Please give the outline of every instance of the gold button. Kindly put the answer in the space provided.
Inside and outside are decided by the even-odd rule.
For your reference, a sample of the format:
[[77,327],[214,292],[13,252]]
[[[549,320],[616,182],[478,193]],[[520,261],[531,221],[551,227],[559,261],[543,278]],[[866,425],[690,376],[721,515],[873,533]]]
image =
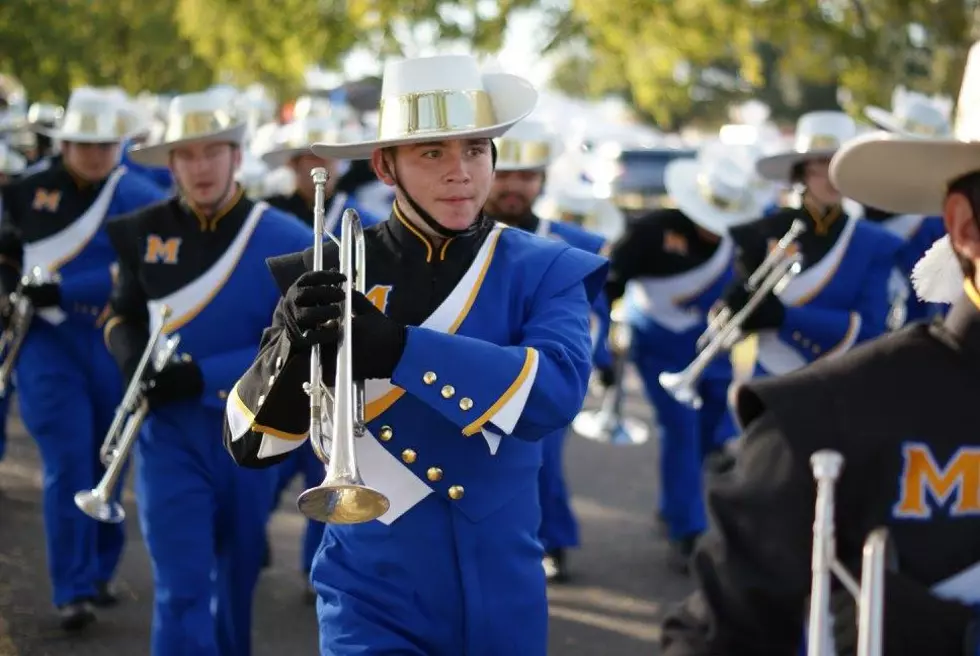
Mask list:
[[381,441],[388,441],[392,439],[393,435],[393,431],[390,426],[383,426],[380,431],[379,437]]
[[188,353],[183,353],[180,358],[182,362],[191,362],[192,360],[192,356]]
[[429,481],[436,482],[442,479],[443,475],[442,469],[435,467],[430,467],[427,471],[426,475]]
[[459,500],[463,498],[464,494],[464,488],[459,485],[454,485],[449,488],[448,493],[450,498],[454,500]]
[[447,399],[451,398],[455,394],[455,390],[453,386],[449,385],[445,385],[441,391],[442,396]]
[[473,401],[468,397],[464,397],[460,400],[459,405],[460,409],[464,411],[470,410],[473,406]]
[[801,333],[799,331],[795,331],[792,335],[792,338],[796,341],[800,341],[802,337]]
[[401,455],[403,461],[407,464],[411,464],[415,462],[417,458],[417,455],[415,451],[411,449],[405,449]]
[[431,385],[437,380],[437,376],[435,372],[429,371],[423,375],[423,382],[427,385]]
[[219,390],[217,394],[219,399],[224,400],[228,399],[228,392],[225,390]]

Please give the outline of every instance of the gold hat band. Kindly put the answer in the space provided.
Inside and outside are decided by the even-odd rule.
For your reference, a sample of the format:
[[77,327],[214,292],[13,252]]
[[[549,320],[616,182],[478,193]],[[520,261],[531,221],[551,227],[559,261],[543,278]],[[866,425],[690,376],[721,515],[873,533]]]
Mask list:
[[127,134],[127,123],[125,119],[119,112],[103,113],[76,111],[69,111],[64,116],[59,132],[68,135],[86,135],[93,138],[102,138],[113,141],[121,141]]
[[518,168],[539,168],[548,164],[551,156],[551,143],[542,141],[523,141],[515,139],[502,138],[495,141],[497,152],[497,162],[498,166],[502,164]]
[[169,121],[163,142],[171,142],[207,136],[231,128],[234,121],[228,112],[221,110],[190,112],[174,117]]
[[489,96],[484,90],[455,90],[451,91],[433,91],[414,93],[380,99],[378,140],[386,141],[430,133],[450,133],[491,127],[497,123]]

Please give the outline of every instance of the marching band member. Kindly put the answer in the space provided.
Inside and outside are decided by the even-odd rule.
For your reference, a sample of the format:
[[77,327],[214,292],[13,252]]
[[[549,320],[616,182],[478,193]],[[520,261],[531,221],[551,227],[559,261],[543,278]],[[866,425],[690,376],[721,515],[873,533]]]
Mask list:
[[[340,217],[345,209],[352,208],[358,212],[365,227],[378,223],[378,219],[364,211],[350,195],[336,189],[342,162],[332,159],[321,159],[310,152],[310,144],[323,141],[353,141],[357,136],[351,129],[341,126],[336,119],[326,116],[310,115],[283,126],[284,137],[277,146],[262,155],[262,160],[271,171],[287,165],[295,177],[295,191],[289,195],[276,195],[265,199],[270,205],[299,218],[312,228],[313,220],[314,187],[310,172],[320,165],[328,170],[327,191],[329,205],[326,211],[326,231],[340,237]],[[317,486],[323,479],[323,464],[316,456],[310,444],[304,444],[280,465],[280,477],[274,502],[276,506],[282,493],[297,475],[301,473],[307,488]],[[322,539],[323,524],[312,519],[307,522],[300,554],[300,569],[308,580],[314,554]],[[307,599],[315,601],[315,593],[308,586]]]
[[[980,489],[980,443],[977,439],[973,403],[980,389],[980,300],[978,270],[980,263],[980,118],[974,102],[964,104],[968,121],[956,139],[929,140],[879,134],[862,137],[842,147],[831,164],[832,183],[851,199],[888,211],[930,215],[941,211],[953,250],[949,264],[960,267],[958,298],[943,323],[915,324],[835,359],[823,359],[809,367],[777,379],[754,381],[738,388],[734,396],[737,416],[745,432],[733,468],[712,474],[707,487],[712,524],[693,558],[700,589],[664,622],[664,656],[724,654],[782,655],[794,653],[799,645],[811,575],[811,546],[815,491],[808,458],[816,451],[830,448],[845,456],[835,500],[837,559],[852,572],[859,572],[862,546],[870,529],[887,526],[900,566],[885,574],[883,653],[891,655],[976,656],[979,589],[977,578]],[[836,654],[854,654],[856,611],[841,589],[832,600]]]
[[184,655],[245,656],[250,653],[252,597],[262,563],[262,546],[275,483],[274,470],[250,471],[236,467],[223,450],[220,436],[224,404],[233,383],[255,356],[262,331],[272,315],[279,293],[265,270],[265,259],[309,245],[309,231],[295,218],[247,199],[235,180],[245,125],[232,123],[226,102],[214,93],[181,95],[172,100],[163,142],[131,150],[131,158],[147,167],[169,166],[181,194],[108,225],[119,263],[105,335],[106,344],[126,377],[132,378],[162,304],[171,307],[172,317],[164,327],[165,335],[179,330],[183,360],[171,363],[142,383],[151,410],[140,437],[136,479],[140,521],[153,566],[155,591],[151,651],[156,656]]
[[632,356],[660,425],[660,516],[667,526],[673,561],[684,568],[696,539],[705,528],[701,473],[703,460],[737,433],[727,407],[727,390],[733,375],[730,360],[722,357],[709,366],[698,387],[704,406],[698,411],[675,400],[658,382],[661,372],[682,370],[696,357],[698,337],[707,329],[706,315],[733,277],[734,244],[728,231],[757,218],[763,207],[754,189],[753,161],[731,146],[713,142],[700,147],[697,159],[676,159],[665,170],[665,186],[677,209],[659,209],[631,223],[611,250],[607,296],[614,301],[625,295],[626,319],[632,334]]
[[[904,245],[898,255],[899,272],[903,277],[904,291],[907,298],[904,313],[906,322],[943,314],[947,310],[944,304],[927,304],[908,292],[907,283],[913,268],[931,246],[945,234],[942,217],[891,213],[865,205],[864,218],[875,222],[904,241]],[[897,87],[893,94],[892,111],[873,106],[865,107],[864,114],[881,129],[909,138],[947,138],[951,132],[949,121],[949,107],[924,95]]]
[[856,130],[853,120],[841,112],[808,112],[798,120],[794,150],[761,158],[755,163],[760,176],[772,181],[790,181],[802,188],[802,207],[785,209],[731,231],[738,247],[737,270],[740,277],[723,295],[723,301],[734,313],[742,309],[752,293],[744,281],[763,262],[768,250],[785,234],[795,219],[805,220],[806,230],[792,247],[802,255],[802,271],[778,294],[770,293],[741,327],[744,333],[758,332],[758,369],[762,374],[786,374],[819,358],[840,355],[855,344],[884,333],[890,309],[890,280],[902,241],[872,223],[847,216],[841,208],[841,194],[830,181],[827,172],[830,158],[843,143],[853,138]]
[[[519,122],[494,142],[497,153],[493,182],[485,207],[486,213],[498,221],[543,237],[559,240],[594,254],[599,254],[605,245],[605,239],[570,223],[539,218],[531,209],[544,188],[547,167],[560,155],[560,142],[543,123],[526,119]],[[572,509],[563,469],[563,451],[566,429],[562,429],[542,439],[543,462],[539,475],[539,495],[542,518],[539,537],[545,549],[544,568],[548,580],[559,582],[567,580],[566,550],[579,546],[579,528]],[[607,324],[609,315],[608,304],[599,296],[594,309],[604,313]]]
[[[353,376],[367,380],[367,434],[355,441],[364,481],[390,498],[391,508],[375,522],[327,526],[313,565],[312,580],[318,595],[321,655],[389,653],[437,655],[546,654],[547,606],[537,489],[542,438],[569,425],[584,400],[590,369],[589,308],[605,277],[605,261],[586,252],[494,223],[481,213],[492,183],[495,150],[491,141],[532,111],[538,95],[528,82],[514,75],[481,73],[471,56],[443,56],[390,62],[384,72],[379,138],[354,144],[315,144],[312,152],[327,159],[369,159],[380,179],[395,189],[397,197],[390,219],[365,231],[368,292],[353,299]],[[284,296],[258,358],[236,385],[228,404],[225,442],[238,463],[251,467],[271,466],[303,443],[309,424],[309,400],[302,388],[310,373],[310,342],[321,343],[324,380],[333,380],[338,334],[336,303],[344,298],[337,271],[309,272],[312,250],[270,262]],[[327,243],[324,268],[337,267],[338,249]]]
[[108,606],[117,601],[109,587],[125,543],[123,525],[95,523],[74,506],[74,493],[92,488],[104,472],[97,455],[121,395],[120,379],[110,357],[101,345],[100,331],[111,285],[112,251],[103,224],[107,218],[130,212],[162,198],[155,185],[119,166],[119,145],[137,125],[136,115],[113,97],[88,87],[73,91],[61,122],[47,135],[61,143],[62,155],[47,168],[2,189],[4,217],[0,237],[0,286],[5,297],[17,289],[21,276],[39,267],[48,282],[23,289],[37,311],[15,366],[22,421],[39,446],[44,472],[43,502],[49,574],[63,629],[80,630],[96,619],[91,605]]

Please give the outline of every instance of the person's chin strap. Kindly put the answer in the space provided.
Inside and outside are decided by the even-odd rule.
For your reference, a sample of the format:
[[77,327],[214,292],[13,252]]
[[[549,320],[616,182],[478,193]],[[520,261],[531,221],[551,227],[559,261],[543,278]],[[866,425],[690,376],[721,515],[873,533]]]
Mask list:
[[[423,221],[431,231],[443,238],[448,239],[470,235],[477,231],[481,224],[482,210],[480,215],[469,227],[459,230],[450,229],[438,223],[399,183],[393,165],[389,173],[395,182],[395,187],[399,189],[411,208]],[[497,148],[491,139],[492,166],[495,168],[497,157]]]

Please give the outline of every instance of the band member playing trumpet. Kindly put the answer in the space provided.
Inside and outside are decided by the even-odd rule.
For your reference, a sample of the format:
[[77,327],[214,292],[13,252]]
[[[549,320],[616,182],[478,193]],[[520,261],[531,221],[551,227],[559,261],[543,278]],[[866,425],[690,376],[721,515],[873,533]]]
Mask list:
[[[275,147],[262,155],[262,160],[271,170],[287,165],[295,177],[295,191],[290,195],[275,195],[264,200],[272,206],[296,216],[312,227],[314,190],[310,173],[314,167],[322,166],[328,170],[327,190],[328,202],[325,218],[327,232],[339,237],[340,217],[345,209],[350,208],[357,211],[365,228],[379,221],[363,210],[351,196],[336,189],[342,163],[337,160],[323,160],[310,153],[310,144],[320,141],[352,141],[359,135],[333,117],[313,115],[299,119],[283,127],[283,137]],[[280,476],[275,503],[297,474],[301,474],[308,488],[316,485],[323,479],[323,466],[308,443],[303,445],[280,466]],[[307,524],[301,547],[300,564],[304,577],[308,579],[313,557],[321,541],[323,524],[311,519]],[[311,588],[308,592],[310,600],[314,599]]]
[[164,328],[166,335],[179,331],[181,358],[148,375],[143,384],[150,412],[140,437],[136,481],[140,521],[153,566],[155,591],[151,651],[156,656],[176,654],[243,655],[250,653],[252,596],[262,563],[265,528],[275,486],[275,470],[247,471],[236,467],[221,447],[222,414],[230,388],[256,355],[262,331],[273,313],[279,295],[265,268],[264,259],[309,245],[309,233],[298,219],[247,199],[232,177],[240,163],[244,123],[232,124],[227,103],[216,94],[204,93],[178,96],[171,103],[163,143],[131,150],[132,159],[146,166],[169,166],[181,195],[109,224],[109,233],[119,261],[105,336],[108,347],[127,379],[133,376],[163,304],[173,311]]
[[761,198],[753,192],[753,161],[733,147],[713,142],[700,148],[697,159],[672,160],[665,172],[666,189],[679,209],[660,209],[634,221],[611,249],[607,294],[613,301],[625,295],[626,318],[632,332],[632,356],[660,424],[660,516],[665,522],[674,559],[684,567],[698,535],[704,530],[706,520],[702,501],[701,472],[703,458],[736,434],[727,406],[727,389],[733,374],[729,358],[718,358],[706,370],[697,388],[704,405],[698,410],[676,401],[657,379],[663,371],[683,370],[696,354],[698,337],[705,331],[707,314],[733,276],[734,242],[728,235],[730,228],[757,218],[762,210]]
[[[784,377],[750,382],[733,393],[737,418],[745,430],[732,467],[711,474],[706,485],[712,525],[699,543],[692,562],[700,588],[664,622],[664,656],[691,656],[723,654],[785,655],[799,653],[811,572],[811,529],[814,525],[814,483],[809,470],[811,454],[828,449],[843,454],[843,466],[836,488],[836,559],[851,572],[859,572],[866,535],[880,525],[889,529],[899,569],[884,574],[884,655],[974,656],[978,651],[976,634],[980,521],[980,443],[977,438],[973,405],[980,389],[980,295],[977,291],[980,257],[980,145],[980,117],[973,102],[964,104],[966,121],[956,139],[930,140],[875,134],[855,140],[836,153],[829,171],[835,187],[855,201],[894,212],[943,215],[953,249],[948,255],[961,266],[957,299],[944,322],[911,325],[836,359],[825,359]],[[855,654],[855,609],[840,590],[832,601],[837,654]]]
[[[334,435],[354,445],[364,482],[390,499],[390,508],[376,520],[352,525],[328,524],[310,576],[318,596],[321,655],[393,653],[434,656],[463,654],[546,654],[547,607],[537,488],[542,438],[566,427],[582,405],[590,372],[589,308],[605,277],[605,260],[557,241],[546,241],[490,221],[481,212],[492,183],[495,150],[491,141],[532,111],[538,94],[525,80],[509,74],[482,74],[471,56],[442,56],[392,62],[384,72],[379,138],[353,144],[314,144],[313,153],[328,159],[369,159],[380,179],[394,187],[397,198],[390,219],[365,231],[367,295],[353,295],[352,352],[354,379],[366,379],[366,431],[358,437]],[[310,427],[311,403],[303,389],[311,377],[311,344],[319,344],[323,380],[336,380],[339,301],[345,300],[336,247],[324,247],[325,271],[309,273],[315,257],[311,250],[269,263],[284,295],[258,358],[236,385],[227,407],[226,444],[238,463],[267,468],[301,445]]]
[[73,91],[59,127],[47,134],[62,143],[62,156],[46,169],[2,188],[3,224],[0,233],[0,285],[6,298],[18,288],[22,276],[40,270],[43,283],[22,288],[35,311],[15,364],[21,418],[38,445],[44,468],[43,504],[49,574],[63,629],[74,630],[88,625],[95,617],[92,605],[109,606],[117,601],[109,587],[126,542],[122,525],[96,524],[74,507],[73,496],[78,490],[92,488],[104,472],[97,455],[121,395],[121,382],[111,359],[101,345],[100,331],[111,285],[112,251],[103,225],[106,218],[129,212],[159,200],[162,196],[153,184],[119,165],[119,145],[138,124],[136,114],[119,100],[95,89],[81,88]]
[[[543,191],[547,167],[558,157],[561,142],[543,123],[526,119],[519,122],[494,142],[497,154],[493,183],[484,210],[494,219],[543,237],[560,240],[594,254],[599,254],[605,245],[604,239],[571,223],[542,219],[535,214],[532,207]],[[539,477],[539,493],[542,520],[539,537],[545,549],[544,569],[549,581],[561,582],[567,578],[565,551],[579,545],[579,528],[572,509],[563,469],[563,446],[567,430],[562,429],[542,440],[543,462]],[[594,309],[600,313],[598,321],[609,322],[608,305],[600,295]],[[608,356],[607,350],[597,348],[597,354]]]
[[731,231],[738,247],[737,269],[741,278],[722,296],[726,306],[737,313],[753,294],[745,279],[760,265],[769,250],[797,218],[804,221],[806,229],[793,246],[802,257],[802,271],[778,293],[769,294],[740,328],[747,333],[758,332],[758,369],[765,374],[785,374],[819,358],[841,354],[859,342],[884,333],[892,299],[889,283],[902,241],[872,223],[847,216],[841,208],[841,194],[829,180],[827,172],[830,157],[844,143],[855,136],[856,129],[852,119],[842,112],[812,112],[801,117],[797,125],[795,150],[758,159],[757,170],[762,177],[773,181],[790,181],[802,189],[802,208],[788,208]]

